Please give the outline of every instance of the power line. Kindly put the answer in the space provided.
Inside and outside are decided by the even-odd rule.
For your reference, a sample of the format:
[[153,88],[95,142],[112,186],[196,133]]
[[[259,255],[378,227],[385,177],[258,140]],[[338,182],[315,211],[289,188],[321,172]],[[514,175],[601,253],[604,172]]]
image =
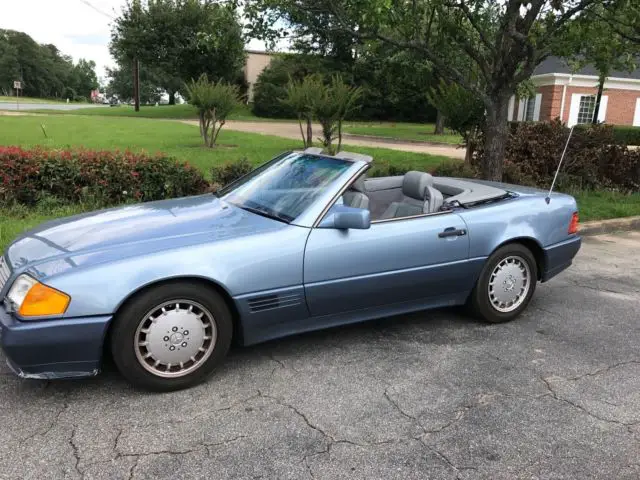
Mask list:
[[81,2],[95,11],[108,18],[115,21],[115,17],[107,13],[96,7],[87,0],[80,0],[80,2]]

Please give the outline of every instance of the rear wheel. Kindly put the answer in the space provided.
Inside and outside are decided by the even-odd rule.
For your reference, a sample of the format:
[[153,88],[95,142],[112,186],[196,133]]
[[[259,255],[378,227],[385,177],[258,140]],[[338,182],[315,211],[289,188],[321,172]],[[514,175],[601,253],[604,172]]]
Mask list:
[[117,367],[124,377],[135,386],[156,391],[170,391],[189,387],[200,382],[222,362],[229,348],[232,335],[232,321],[230,312],[224,300],[218,293],[202,284],[187,281],[167,283],[144,291],[124,306],[117,316],[111,334],[111,352]]
[[474,314],[487,322],[500,323],[513,320],[526,308],[534,293],[537,281],[537,267],[535,259],[530,250],[521,244],[516,243],[506,245],[498,249],[489,257],[469,298],[468,305]]

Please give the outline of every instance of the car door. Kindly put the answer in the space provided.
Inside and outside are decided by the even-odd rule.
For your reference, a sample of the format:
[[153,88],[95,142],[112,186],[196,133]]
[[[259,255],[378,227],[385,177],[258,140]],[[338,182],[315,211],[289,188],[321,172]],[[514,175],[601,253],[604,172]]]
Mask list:
[[412,305],[447,305],[455,302],[464,291],[468,291],[472,282],[468,264],[469,240],[466,224],[460,216],[453,212],[442,212],[434,214],[372,222],[369,229],[355,229],[343,230],[328,228],[313,228],[307,242],[304,261],[304,287],[308,306],[312,316],[332,315],[379,306],[395,304],[401,312],[404,304],[409,311]]

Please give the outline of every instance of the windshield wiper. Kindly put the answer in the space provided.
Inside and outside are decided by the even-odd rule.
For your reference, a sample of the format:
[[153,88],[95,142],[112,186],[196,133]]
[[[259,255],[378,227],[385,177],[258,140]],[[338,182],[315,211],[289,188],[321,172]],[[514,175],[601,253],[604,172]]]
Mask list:
[[240,208],[255,214],[268,218],[282,222],[288,224],[289,222],[280,216],[274,213],[260,209],[255,208],[244,205],[233,204]]

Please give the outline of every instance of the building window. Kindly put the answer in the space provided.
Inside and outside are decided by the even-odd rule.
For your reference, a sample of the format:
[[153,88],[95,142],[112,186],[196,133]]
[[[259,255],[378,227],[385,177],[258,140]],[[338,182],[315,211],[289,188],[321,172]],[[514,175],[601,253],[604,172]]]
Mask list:
[[534,121],[535,99],[535,96],[532,96],[527,99],[525,103],[525,113],[523,117],[526,122]]
[[577,124],[585,124],[592,123],[595,107],[596,99],[596,95],[583,95],[580,99],[579,109],[577,119]]

